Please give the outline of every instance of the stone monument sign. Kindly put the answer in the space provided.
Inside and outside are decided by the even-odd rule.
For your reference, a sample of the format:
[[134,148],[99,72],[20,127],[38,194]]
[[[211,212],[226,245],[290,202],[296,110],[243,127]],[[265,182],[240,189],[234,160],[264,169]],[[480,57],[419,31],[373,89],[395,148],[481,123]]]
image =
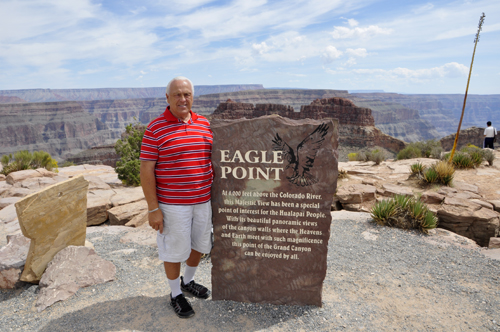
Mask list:
[[327,247],[330,234],[331,217],[330,213],[338,172],[338,121],[333,119],[311,120],[292,120],[276,116],[267,116],[248,120],[228,120],[212,124],[214,143],[212,154],[215,177],[212,189],[212,200],[215,245],[212,251],[212,299],[217,300],[231,300],[243,302],[321,306],[322,284],[327,270]]

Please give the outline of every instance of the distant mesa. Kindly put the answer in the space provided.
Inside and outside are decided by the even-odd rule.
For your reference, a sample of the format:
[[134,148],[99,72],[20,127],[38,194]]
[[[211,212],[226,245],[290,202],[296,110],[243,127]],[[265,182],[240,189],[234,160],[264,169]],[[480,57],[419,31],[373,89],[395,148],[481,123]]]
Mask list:
[[[7,99],[3,100],[2,98],[13,97],[18,97],[23,102],[81,101],[102,100],[134,99],[139,98],[165,98],[165,87],[150,87],[148,88],[105,88],[83,89],[32,89],[10,90],[0,90],[0,103],[5,103],[18,102],[20,101],[10,101]],[[261,84],[234,84],[230,85],[194,85],[195,96],[217,93],[242,91],[246,90],[265,89]]]

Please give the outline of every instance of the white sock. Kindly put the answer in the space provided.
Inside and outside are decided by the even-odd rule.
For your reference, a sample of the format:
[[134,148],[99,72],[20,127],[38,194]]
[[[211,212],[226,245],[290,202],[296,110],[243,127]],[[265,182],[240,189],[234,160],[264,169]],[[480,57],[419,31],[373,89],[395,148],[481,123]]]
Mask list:
[[172,298],[174,298],[182,293],[181,289],[180,288],[180,277],[176,278],[178,279],[171,280],[167,278],[171,290],[172,296]]
[[186,265],[183,278],[184,284],[186,284],[193,280],[197,267],[198,266],[193,267]]

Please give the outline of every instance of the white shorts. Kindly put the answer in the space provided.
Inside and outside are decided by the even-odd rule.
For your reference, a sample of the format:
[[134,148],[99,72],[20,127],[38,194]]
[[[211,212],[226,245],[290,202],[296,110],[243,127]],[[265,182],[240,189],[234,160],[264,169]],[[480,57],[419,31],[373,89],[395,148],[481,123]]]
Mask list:
[[158,204],[163,214],[163,234],[157,233],[157,242],[160,260],[173,263],[183,262],[189,258],[192,249],[202,253],[208,254],[212,247],[212,239],[211,235],[212,225],[212,213],[210,201],[205,203],[193,205],[174,205]]

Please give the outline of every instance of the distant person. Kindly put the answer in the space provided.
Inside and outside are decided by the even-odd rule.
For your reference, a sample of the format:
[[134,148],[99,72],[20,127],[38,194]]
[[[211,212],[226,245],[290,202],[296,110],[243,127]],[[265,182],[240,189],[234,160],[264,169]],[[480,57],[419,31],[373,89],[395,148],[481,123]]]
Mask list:
[[[176,77],[169,82],[166,89],[166,98],[169,105],[161,116],[151,121],[146,130],[142,142],[140,158],[140,173],[141,183],[148,206],[148,218],[150,226],[157,231],[157,240],[159,259],[164,261],[164,268],[171,291],[170,304],[179,318],[189,318],[195,314],[189,302],[184,296],[182,291],[190,293],[196,297],[206,299],[209,295],[209,290],[204,286],[194,282],[194,275],[203,253],[208,254],[212,247],[211,231],[212,227],[211,190],[213,175],[211,160],[213,137],[208,119],[191,111],[193,102],[194,90],[192,82],[184,77]],[[184,260],[186,264],[183,276],[180,276],[181,264]]]
[[497,132],[496,128],[492,127],[491,125],[491,121],[488,121],[487,124],[487,128],[485,128],[484,135],[484,148],[489,148],[494,149],[494,145],[493,145]]

